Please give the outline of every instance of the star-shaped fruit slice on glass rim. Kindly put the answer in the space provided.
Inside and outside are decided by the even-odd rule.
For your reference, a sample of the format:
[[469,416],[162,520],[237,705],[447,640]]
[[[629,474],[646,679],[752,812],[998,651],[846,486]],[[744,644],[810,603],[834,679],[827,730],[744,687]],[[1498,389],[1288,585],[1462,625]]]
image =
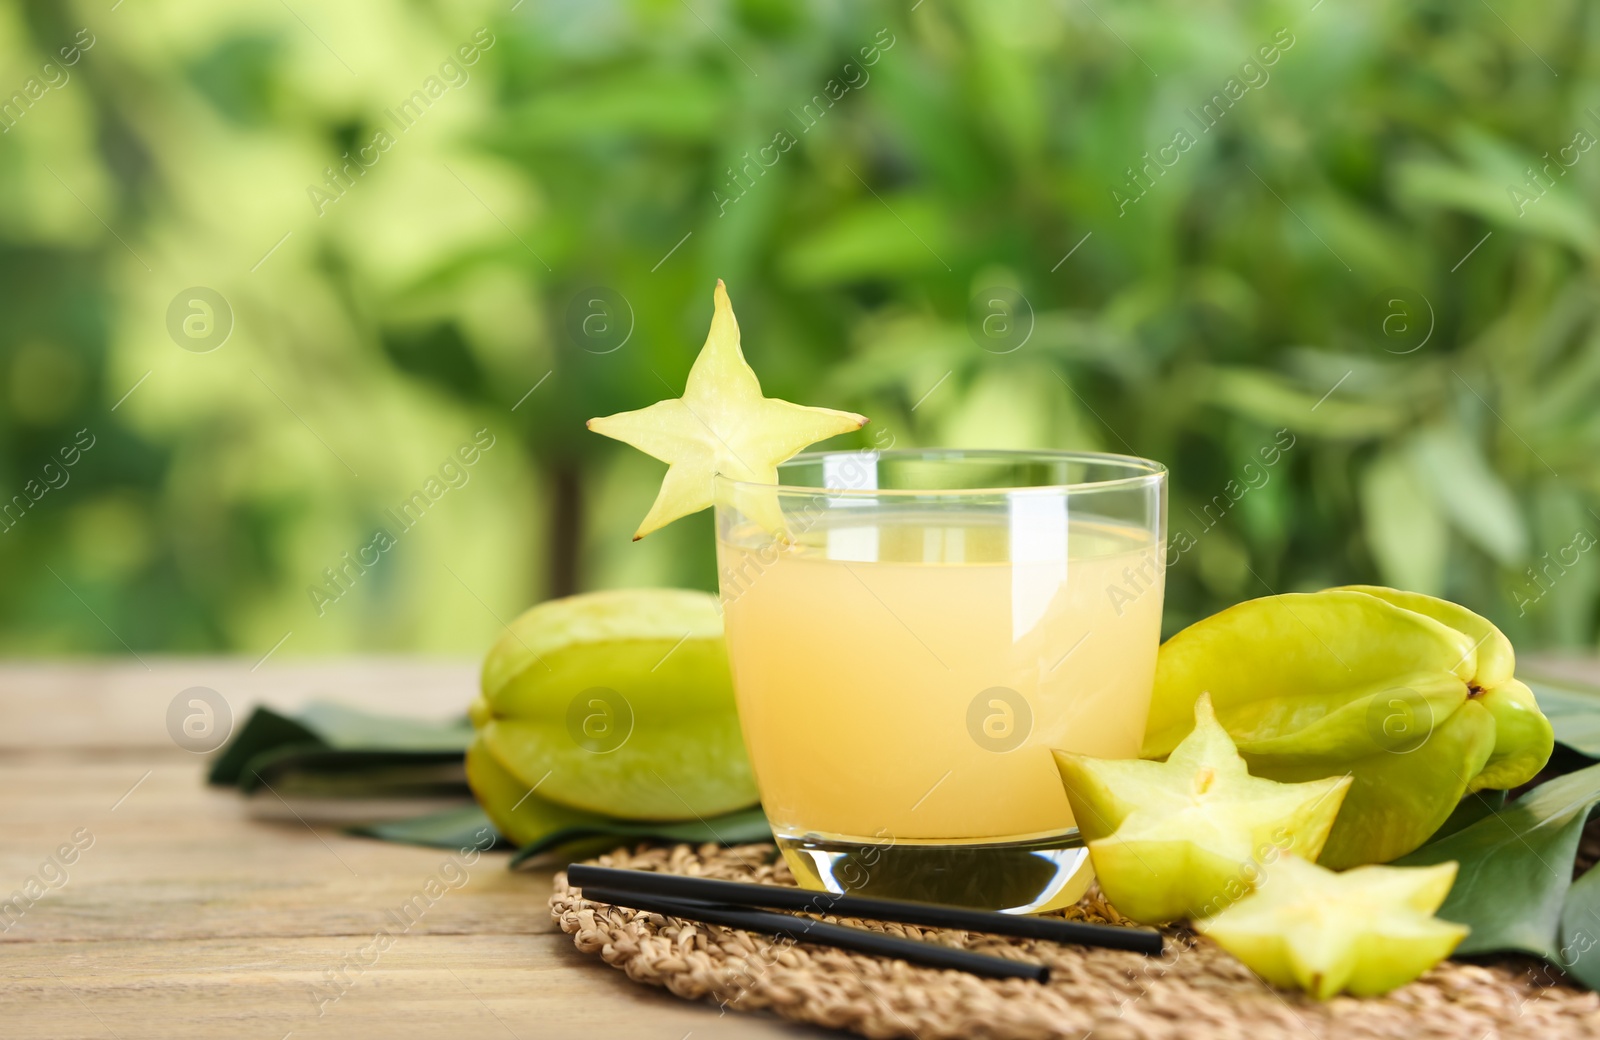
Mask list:
[[1300,987],[1318,999],[1326,999],[1345,989],[1358,996],[1380,995],[1416,978],[1450,954],[1469,931],[1466,926],[1437,919],[1433,915],[1449,893],[1458,867],[1453,861],[1425,867],[1361,866],[1339,873],[1288,855],[1269,867],[1258,889],[1209,920],[1196,922],[1194,926],[1269,982],[1284,988]]
[[1195,726],[1163,763],[1136,759],[1102,759],[1056,750],[1054,754],[1075,819],[1106,897],[1123,915],[1146,924],[1208,916],[1251,889],[1260,875],[1258,863],[1280,852],[1295,852],[1312,859],[1320,852],[1352,780],[1342,776],[1289,784],[1253,776],[1214,712],[1208,693],[1195,701]]
[[[588,429],[630,445],[670,465],[657,497],[633,537],[635,541],[679,518],[712,505],[714,476],[719,474],[738,481],[777,485],[777,466],[815,442],[861,428],[868,420],[862,415],[832,409],[803,406],[763,396],[757,377],[743,356],[738,325],[724,284],[719,278],[714,295],[714,312],[708,336],[689,373],[683,397],[660,401],[644,408],[589,420]],[[762,520],[770,528],[776,520],[776,503],[771,503],[772,512]]]

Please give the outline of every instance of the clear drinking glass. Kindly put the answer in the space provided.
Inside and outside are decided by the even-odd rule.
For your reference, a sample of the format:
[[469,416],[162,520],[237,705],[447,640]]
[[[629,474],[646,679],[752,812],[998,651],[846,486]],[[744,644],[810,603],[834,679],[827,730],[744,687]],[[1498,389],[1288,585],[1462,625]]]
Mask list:
[[806,886],[1021,912],[1039,912],[1077,900],[1092,877],[1050,750],[1058,748],[1105,757],[1137,756],[1149,708],[1159,636],[1165,563],[1165,468],[1144,459],[1094,453],[904,450],[803,454],[779,467],[779,487],[716,478],[718,560],[727,639],[743,734],[767,815],[794,876]]

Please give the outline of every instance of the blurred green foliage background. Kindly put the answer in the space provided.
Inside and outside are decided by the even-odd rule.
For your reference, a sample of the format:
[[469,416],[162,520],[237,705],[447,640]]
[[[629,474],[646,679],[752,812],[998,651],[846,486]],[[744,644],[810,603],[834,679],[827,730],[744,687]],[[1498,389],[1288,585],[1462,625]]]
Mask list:
[[[1169,571],[1168,631],[1242,597],[1362,579],[1444,594],[1488,613],[1526,646],[1595,646],[1600,534],[1600,151],[1600,8],[1579,1],[1228,3],[934,0],[889,5],[763,0],[561,2],[40,0],[0,8],[0,494],[25,498],[0,524],[0,652],[406,650],[478,652],[530,601],[582,587],[715,583],[708,515],[630,544],[663,467],[584,430],[582,420],[676,395],[708,325],[713,281],[725,277],[768,394],[870,414],[859,444],[1094,448],[1152,456],[1172,467],[1171,529],[1194,540]],[[1032,334],[1002,351],[981,330],[997,286],[1027,301],[1004,318]],[[446,489],[409,531],[388,517],[433,477]],[[323,572],[365,552],[378,560],[339,590]],[[493,443],[469,465],[452,461],[478,430]],[[1284,439],[1293,443],[1266,469],[1260,451]]]

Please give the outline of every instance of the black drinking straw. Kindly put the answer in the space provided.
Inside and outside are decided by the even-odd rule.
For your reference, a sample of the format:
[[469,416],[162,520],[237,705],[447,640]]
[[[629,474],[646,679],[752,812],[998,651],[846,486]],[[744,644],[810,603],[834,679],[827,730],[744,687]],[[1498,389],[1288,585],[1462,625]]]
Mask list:
[[671,874],[574,864],[568,867],[568,882],[586,891],[593,887],[738,908],[757,907],[906,923],[924,927],[945,928],[1160,955],[1163,949],[1162,934],[1154,930],[1091,924],[890,899],[828,893],[781,886],[749,884]]
[[1050,970],[1046,966],[1002,958],[764,910],[672,898],[636,891],[620,891],[590,885],[583,888],[584,899],[700,922],[721,925],[811,944],[834,947],[855,952],[898,959],[935,968],[961,971],[988,978],[1023,978],[1042,983],[1048,980]]

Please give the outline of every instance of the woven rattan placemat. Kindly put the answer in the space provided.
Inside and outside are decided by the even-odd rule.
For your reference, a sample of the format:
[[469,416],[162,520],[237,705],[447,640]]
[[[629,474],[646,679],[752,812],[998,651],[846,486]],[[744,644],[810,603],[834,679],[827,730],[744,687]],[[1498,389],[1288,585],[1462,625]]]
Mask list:
[[[638,982],[661,986],[686,999],[709,1001],[733,1010],[761,1012],[876,1038],[1068,1038],[1209,1040],[1213,1038],[1328,1040],[1347,1037],[1446,1038],[1453,1040],[1600,1036],[1600,996],[1568,985],[1538,961],[1506,958],[1472,963],[1446,961],[1419,980],[1380,999],[1336,998],[1324,1004],[1268,987],[1219,948],[1183,929],[1171,929],[1163,958],[855,919],[827,920],[1050,965],[1051,981],[1045,985],[1019,980],[994,981],[826,948],[792,944],[736,929],[691,923],[583,899],[558,873],[550,903],[553,916],[581,952],[597,954]],[[609,866],[792,886],[794,879],[772,845],[621,848],[594,861]],[[1124,923],[1094,891],[1063,915],[1071,919]]]

